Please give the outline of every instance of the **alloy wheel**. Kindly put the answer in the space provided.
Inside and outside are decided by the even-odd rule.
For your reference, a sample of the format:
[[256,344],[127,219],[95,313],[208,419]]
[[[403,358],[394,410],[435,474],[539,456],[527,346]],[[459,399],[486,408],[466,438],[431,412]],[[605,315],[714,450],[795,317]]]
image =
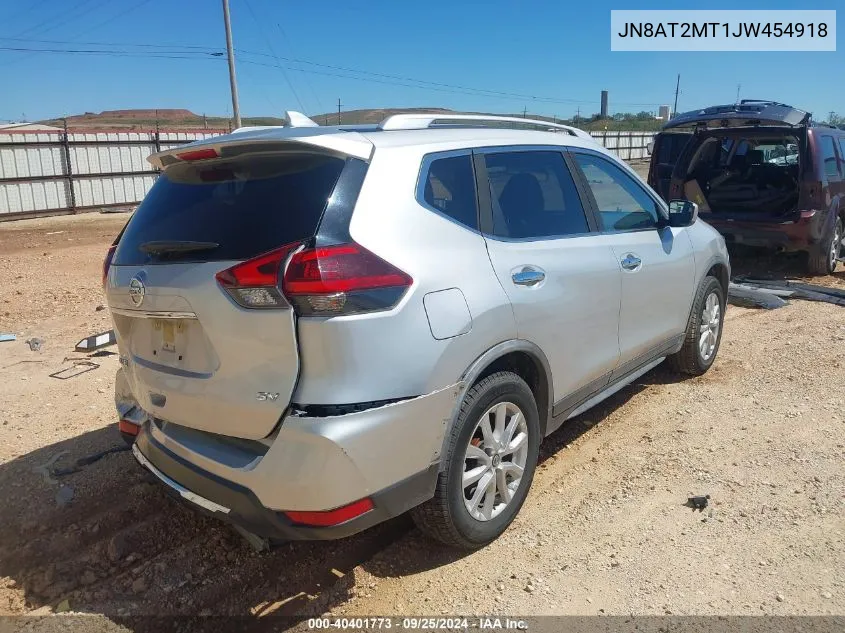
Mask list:
[[480,417],[471,436],[465,452],[462,486],[465,506],[471,516],[478,521],[488,521],[500,514],[512,500],[521,483],[527,460],[529,441],[527,422],[521,408],[510,402],[501,402],[492,406]]
[[702,360],[709,361],[715,352],[721,325],[721,307],[719,297],[716,292],[711,292],[706,298],[701,317],[700,327],[699,350]]

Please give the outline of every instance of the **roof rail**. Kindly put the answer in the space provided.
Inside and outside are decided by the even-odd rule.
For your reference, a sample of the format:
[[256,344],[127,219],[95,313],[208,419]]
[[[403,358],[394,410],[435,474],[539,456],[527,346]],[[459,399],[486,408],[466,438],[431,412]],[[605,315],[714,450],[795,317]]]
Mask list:
[[[497,123],[513,124],[499,127],[531,127],[554,132],[564,132],[577,137],[588,139],[593,139],[587,132],[574,127],[541,120],[515,117],[488,115],[449,114],[439,113],[414,113],[412,114],[397,114],[389,116],[379,123],[378,129],[385,130],[402,130],[425,129],[436,127],[443,127],[472,126],[473,122],[477,123],[476,127],[496,127]],[[483,123],[492,124],[487,126]]]

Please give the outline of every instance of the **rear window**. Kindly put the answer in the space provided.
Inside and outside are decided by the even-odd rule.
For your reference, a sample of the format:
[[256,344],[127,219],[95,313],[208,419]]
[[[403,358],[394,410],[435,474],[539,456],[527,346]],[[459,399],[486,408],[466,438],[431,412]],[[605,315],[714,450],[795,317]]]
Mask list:
[[[343,159],[323,155],[298,153],[273,156],[247,157],[200,164],[176,164],[163,172],[127,225],[115,254],[114,265],[141,265],[179,261],[210,261],[247,259],[285,244],[314,236],[324,209],[345,164]],[[143,245],[152,242],[209,242],[209,247],[199,251],[144,252]]]
[[664,133],[661,137],[657,144],[658,150],[657,162],[660,164],[675,164],[684,148],[692,136],[691,134],[683,133]]
[[839,180],[840,176],[836,153],[834,140],[832,136],[824,135],[821,139],[822,158],[824,167],[825,174],[829,180]]
[[432,161],[425,179],[424,190],[424,199],[427,204],[472,230],[478,228],[475,180],[470,154],[463,155],[436,159]]

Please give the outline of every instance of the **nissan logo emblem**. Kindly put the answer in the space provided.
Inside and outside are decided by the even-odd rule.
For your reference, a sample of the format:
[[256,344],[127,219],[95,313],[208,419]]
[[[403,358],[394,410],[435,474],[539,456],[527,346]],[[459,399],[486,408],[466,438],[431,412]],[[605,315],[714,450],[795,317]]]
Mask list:
[[131,279],[129,283],[129,296],[130,300],[135,307],[140,307],[143,302],[145,294],[145,286],[139,274]]

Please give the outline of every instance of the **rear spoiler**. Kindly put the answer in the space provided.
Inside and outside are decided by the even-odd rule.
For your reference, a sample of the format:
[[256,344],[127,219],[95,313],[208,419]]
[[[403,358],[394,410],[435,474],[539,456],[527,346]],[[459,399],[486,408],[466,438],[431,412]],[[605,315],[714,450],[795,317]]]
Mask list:
[[148,157],[148,162],[155,167],[161,169],[186,160],[204,160],[234,154],[233,150],[236,146],[242,151],[248,147],[254,151],[282,151],[294,145],[300,145],[301,149],[321,150],[342,156],[370,160],[373,150],[373,144],[363,135],[355,131],[341,132],[333,128],[318,127],[276,127],[242,128],[236,132],[207,139],[157,152]]

